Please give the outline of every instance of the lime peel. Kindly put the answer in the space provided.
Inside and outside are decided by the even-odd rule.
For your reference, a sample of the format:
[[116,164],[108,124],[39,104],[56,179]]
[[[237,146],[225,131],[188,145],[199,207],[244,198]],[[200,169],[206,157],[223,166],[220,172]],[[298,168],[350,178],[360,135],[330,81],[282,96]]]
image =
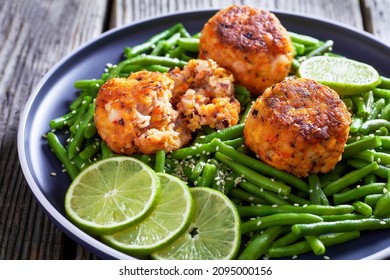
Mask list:
[[314,56],[303,61],[300,66],[297,73],[299,77],[308,78],[312,79],[333,89],[341,96],[348,95],[355,95],[364,93],[374,88],[380,84],[381,80],[380,76],[376,69],[369,65],[364,63],[342,57],[322,56]]
[[84,169],[73,181],[67,191],[65,197],[65,212],[67,216],[72,222],[85,231],[91,234],[101,235],[116,232],[121,230],[144,219],[153,210],[156,205],[161,192],[161,188],[158,177],[150,167],[139,160],[129,157],[119,156],[98,161]]
[[102,241],[111,246],[123,252],[142,256],[147,255],[172,243],[175,239],[186,231],[190,225],[193,215],[195,205],[189,187],[182,181],[174,176],[162,173],[157,173],[161,183],[162,189],[160,198],[152,213],[144,220],[120,232],[105,236],[102,236]]
[[233,259],[237,255],[241,242],[240,219],[238,212],[234,205],[226,195],[216,190],[204,187],[193,187],[191,190],[195,203],[195,213],[191,225],[186,232],[170,245],[150,255],[155,259],[200,260]]

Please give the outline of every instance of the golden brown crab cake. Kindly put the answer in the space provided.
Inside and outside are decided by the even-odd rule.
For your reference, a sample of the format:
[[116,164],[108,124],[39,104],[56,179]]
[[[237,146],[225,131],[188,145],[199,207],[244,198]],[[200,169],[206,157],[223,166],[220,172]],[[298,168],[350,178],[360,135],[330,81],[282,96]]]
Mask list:
[[173,80],[161,73],[144,71],[140,71],[132,74],[127,79],[123,78],[113,78],[103,84],[99,91],[96,99],[95,124],[99,134],[109,147],[116,153],[129,155],[140,152],[146,154],[150,154],[162,149],[168,152],[179,148],[188,143],[191,138],[189,131],[177,122],[177,113],[172,107],[170,101],[172,94],[173,84]]
[[299,78],[301,79],[287,79],[268,88],[255,102],[245,123],[244,133],[246,145],[263,161],[279,169],[287,171],[299,177],[307,176],[312,173],[326,173],[332,170],[341,158],[348,135],[351,117],[345,105],[336,92],[328,87],[309,79]]
[[240,107],[240,103],[234,96],[234,87],[232,74],[225,69],[219,66],[215,61],[211,60],[191,59],[182,71],[178,68],[172,69],[168,74],[174,81],[175,85],[173,91],[172,104],[177,110],[179,114],[187,124],[187,127],[192,131],[199,129],[203,126],[207,125],[213,128],[222,129],[237,124],[239,119]]
[[268,86],[281,81],[289,74],[293,57],[293,50],[290,38],[286,30],[281,24],[278,18],[272,13],[267,11],[246,6],[240,6],[234,5],[221,10],[208,20],[201,33],[199,49],[199,57],[203,59],[213,59],[221,66],[229,70],[233,73],[236,82],[244,86],[255,96],[260,95]]

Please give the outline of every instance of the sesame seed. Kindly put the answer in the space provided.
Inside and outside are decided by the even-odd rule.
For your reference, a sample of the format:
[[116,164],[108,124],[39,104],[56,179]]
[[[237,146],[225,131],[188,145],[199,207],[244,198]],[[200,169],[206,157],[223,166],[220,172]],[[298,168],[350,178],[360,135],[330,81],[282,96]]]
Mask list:
[[299,207],[299,204],[298,203],[294,203],[293,205]]
[[52,176],[56,176],[58,175],[54,172],[51,172],[50,175]]
[[256,224],[256,226],[260,226],[262,223],[262,221],[260,219]]
[[248,197],[249,202],[250,201],[253,201],[254,199],[254,197],[250,196],[252,197]]
[[307,207],[309,205],[305,204],[304,203],[303,207]]
[[273,204],[271,207],[275,208],[279,206],[277,204]]
[[292,258],[293,259],[297,259],[299,257],[297,255],[293,255]]
[[386,223],[386,222],[382,220],[381,222],[380,220],[380,224],[385,225]]
[[329,256],[325,255],[322,257],[326,260],[329,260],[331,258]]

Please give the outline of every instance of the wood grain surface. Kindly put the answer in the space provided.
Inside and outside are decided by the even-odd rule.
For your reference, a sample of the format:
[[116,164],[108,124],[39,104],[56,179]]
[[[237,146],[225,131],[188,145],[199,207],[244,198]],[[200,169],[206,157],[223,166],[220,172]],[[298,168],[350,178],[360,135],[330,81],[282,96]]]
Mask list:
[[20,114],[30,94],[47,72],[62,58],[81,45],[97,37],[103,32],[109,29],[153,17],[181,11],[190,11],[198,9],[218,9],[233,4],[244,4],[269,9],[277,9],[296,12],[326,19],[330,19],[371,33],[388,44],[390,43],[390,0],[269,0],[244,0],[240,1],[224,0],[103,0],[66,0],[62,1],[48,0],[0,0],[0,86],[0,259],[96,259],[97,257],[72,241],[55,226],[37,203],[26,183],[18,161],[17,134]]

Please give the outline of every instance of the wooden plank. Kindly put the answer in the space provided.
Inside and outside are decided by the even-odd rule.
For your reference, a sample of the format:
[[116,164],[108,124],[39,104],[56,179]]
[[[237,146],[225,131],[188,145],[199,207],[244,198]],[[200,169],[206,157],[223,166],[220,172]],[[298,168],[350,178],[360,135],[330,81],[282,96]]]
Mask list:
[[48,218],[43,212],[30,192],[22,174],[18,161],[16,141],[19,116],[23,106],[35,86],[48,70],[59,60],[81,44],[99,35],[103,30],[107,1],[103,0],[73,1],[31,1],[27,0],[15,1],[0,0],[0,17],[2,21],[0,28],[0,63],[1,67],[0,72],[0,177],[0,217],[1,221],[0,234],[0,259],[58,259],[66,257],[62,248],[64,244],[64,237],[62,233]]
[[365,23],[365,28],[368,32],[372,33],[384,42],[390,45],[390,34],[389,30],[390,26],[390,0],[362,0],[362,11],[365,18],[364,25]]
[[261,0],[245,0],[241,1],[229,0],[221,0],[211,1],[201,0],[197,1],[167,0],[156,1],[150,0],[142,0],[138,1],[128,0],[115,0],[114,3],[112,17],[110,23],[110,27],[116,27],[136,21],[177,11],[189,11],[197,9],[205,9],[214,8],[219,9],[234,4],[241,4],[268,9],[279,9],[289,11],[293,11],[313,16],[335,20],[359,28],[363,28],[363,22],[360,11],[360,5],[358,0],[346,0],[342,1],[338,0],[319,1],[315,0],[275,0],[271,1]]

